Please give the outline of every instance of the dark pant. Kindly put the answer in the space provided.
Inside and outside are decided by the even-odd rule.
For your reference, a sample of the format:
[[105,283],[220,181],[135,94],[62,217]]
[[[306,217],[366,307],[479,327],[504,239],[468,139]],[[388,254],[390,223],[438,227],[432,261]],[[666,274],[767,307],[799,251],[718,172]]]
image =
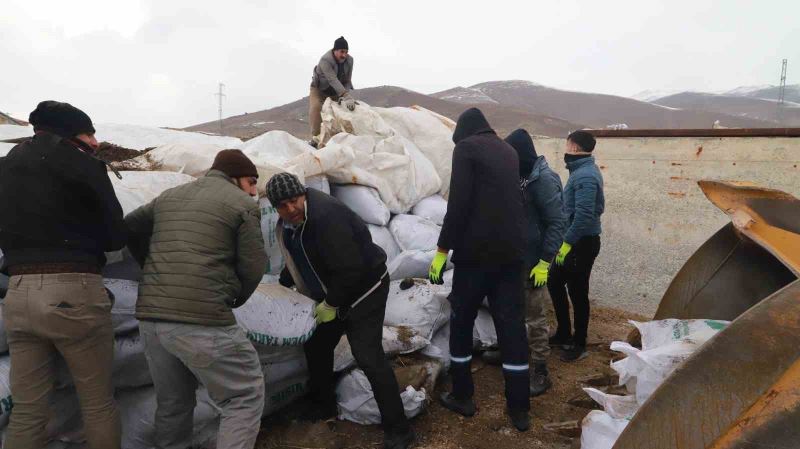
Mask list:
[[[562,266],[554,265],[551,269],[547,285],[552,301],[557,321],[557,327],[556,336],[563,337],[573,336],[575,344],[586,345],[588,327],[590,315],[589,292],[589,281],[594,262],[600,250],[600,236],[587,236],[580,239],[573,247]],[[574,334],[573,334],[570,320],[567,287],[574,312]]]
[[383,429],[388,432],[403,432],[408,430],[409,425],[405,415],[397,381],[394,372],[385,356],[382,345],[383,324],[390,283],[387,275],[379,288],[346,314],[344,318],[338,317],[333,321],[319,325],[311,338],[304,346],[310,377],[310,394],[313,401],[323,404],[331,404],[336,402],[333,370],[334,350],[342,335],[346,333],[354,357],[358,365],[364,372],[371,385],[382,419]]
[[503,372],[505,380],[505,393],[508,407],[514,410],[529,410],[529,382],[528,343],[524,320],[523,282],[520,277],[522,263],[504,266],[490,267],[474,266],[459,264],[455,269],[452,292],[449,299],[452,305],[450,328],[451,372],[453,384],[452,394],[459,399],[471,398],[474,393],[474,386],[470,368],[473,348],[473,329],[478,310],[484,298],[488,297],[490,309],[497,333],[503,364]]

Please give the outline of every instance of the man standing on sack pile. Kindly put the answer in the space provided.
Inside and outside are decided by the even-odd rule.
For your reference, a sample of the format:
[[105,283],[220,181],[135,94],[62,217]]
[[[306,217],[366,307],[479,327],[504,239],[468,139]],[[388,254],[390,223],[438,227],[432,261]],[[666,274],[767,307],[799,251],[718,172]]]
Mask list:
[[167,190],[150,203],[137,209],[125,217],[131,233],[129,249],[143,267],[136,310],[157,398],[154,442],[157,449],[184,449],[191,446],[197,382],[205,386],[210,397],[222,411],[216,447],[228,449],[253,449],[259,431],[265,397],[263,373],[257,353],[236,321],[231,309],[241,306],[249,299],[261,280],[267,264],[261,230],[256,186],[258,175],[255,165],[239,150],[224,150],[218,153],[207,175],[193,182]]
[[374,243],[366,224],[349,208],[333,197],[315,189],[307,188],[293,174],[281,173],[272,177],[267,184],[267,196],[281,217],[276,226],[277,236],[286,264],[279,281],[286,287],[295,286],[299,292],[319,302],[314,311],[318,325],[312,337],[304,346],[309,372],[310,405],[303,418],[311,420],[321,420],[335,417],[337,413],[333,366],[334,350],[342,335],[346,334],[356,361],[369,381],[381,414],[385,449],[404,449],[410,447],[415,438],[405,415],[395,374],[385,356],[382,344],[383,324],[390,283],[386,265],[386,253]]
[[112,302],[105,289],[100,272],[106,261],[104,252],[120,250],[126,244],[127,234],[121,208],[109,179],[105,164],[92,156],[98,145],[91,119],[82,111],[66,103],[45,100],[29,116],[36,135],[12,149],[5,158],[0,158],[0,210],[8,212],[0,215],[0,246],[5,257],[4,271],[11,275],[3,311],[11,358],[10,384],[14,405],[6,435],[4,447],[19,449],[42,449],[48,440],[45,427],[49,420],[48,402],[54,389],[56,353],[63,356],[75,385],[80,403],[87,442],[92,449],[120,449],[120,418],[113,399],[112,367],[114,345],[111,315]]
[[[527,219],[527,245],[524,256],[523,280],[525,287],[525,317],[530,353],[530,359],[533,365],[530,383],[530,396],[541,395],[550,388],[552,384],[548,376],[547,359],[550,353],[548,324],[544,312],[544,304],[549,301],[546,287],[550,266],[563,239],[565,224],[562,209],[562,184],[559,176],[550,168],[544,156],[538,156],[529,133],[523,129],[517,129],[504,140],[517,151],[520,163],[519,175]],[[483,358],[487,363],[498,365],[502,362],[499,350],[484,352]]]
[[523,200],[518,181],[519,163],[516,151],[496,135],[480,110],[473,108],[466,111],[459,117],[453,136],[455,144],[448,206],[438,243],[438,250],[430,268],[431,283],[441,284],[449,250],[453,250],[454,275],[452,292],[449,298],[452,305],[450,328],[451,373],[453,385],[452,392],[443,394],[440,399],[443,406],[464,416],[473,416],[477,410],[473,401],[474,387],[471,372],[474,322],[483,299],[487,297],[497,332],[503,364],[507,410],[512,423],[519,431],[527,431],[530,425],[528,345],[524,322],[522,273],[525,241]]
[[354,60],[349,54],[348,42],[342,37],[336,39],[332,50],[328,51],[321,57],[319,62],[314,68],[309,97],[309,121],[311,129],[311,139],[309,144],[316,148],[320,143],[321,121],[321,109],[326,99],[330,98],[340,103],[344,103],[348,110],[354,111],[357,104],[355,100],[349,93],[353,90],[352,79]]
[[[555,266],[550,274],[548,285],[557,320],[557,331],[550,339],[551,345],[561,345],[564,349],[561,359],[570,362],[579,360],[587,356],[586,343],[590,315],[589,292],[589,281],[594,262],[600,250],[601,218],[605,206],[602,175],[592,155],[596,142],[593,135],[585,131],[575,131],[568,136],[566,146],[565,161],[570,174],[563,193],[564,213],[568,226],[563,242],[556,257]],[[567,287],[574,311],[574,335],[571,328]]]

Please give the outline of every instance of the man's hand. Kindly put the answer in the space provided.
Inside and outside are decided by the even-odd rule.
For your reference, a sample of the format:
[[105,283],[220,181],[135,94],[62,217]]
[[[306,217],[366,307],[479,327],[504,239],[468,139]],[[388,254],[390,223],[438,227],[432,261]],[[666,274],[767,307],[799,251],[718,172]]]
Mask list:
[[557,254],[555,259],[556,265],[560,266],[564,264],[565,259],[573,246],[565,242],[563,242]]
[[535,287],[541,287],[547,284],[550,263],[543,260],[540,260],[536,266],[532,270],[530,274],[530,278],[533,279]]
[[346,108],[350,111],[354,111],[357,103],[352,97],[349,93],[346,93],[340,97],[339,102],[341,104],[343,103]]
[[332,306],[328,305],[326,301],[323,301],[316,306],[314,310],[314,314],[316,321],[318,325],[324,323],[332,321],[336,318],[337,312],[337,308]]
[[441,285],[444,283],[442,275],[446,265],[448,254],[445,252],[437,251],[437,252],[431,264],[429,271],[429,280],[432,284],[436,284]]

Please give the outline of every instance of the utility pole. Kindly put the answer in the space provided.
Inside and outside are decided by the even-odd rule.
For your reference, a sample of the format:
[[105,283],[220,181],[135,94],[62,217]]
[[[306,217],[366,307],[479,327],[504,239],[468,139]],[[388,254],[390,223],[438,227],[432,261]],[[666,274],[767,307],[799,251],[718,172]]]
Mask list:
[[779,93],[777,107],[777,115],[778,123],[781,124],[783,123],[783,109],[785,105],[785,94],[786,84],[787,66],[788,60],[783,58],[782,62],[782,66],[780,82]]
[[226,86],[222,83],[219,83],[218,92],[213,94],[218,97],[218,103],[219,125],[219,130],[221,135],[223,132],[223,112],[222,108],[223,104],[223,99],[226,95],[223,92],[223,88]]

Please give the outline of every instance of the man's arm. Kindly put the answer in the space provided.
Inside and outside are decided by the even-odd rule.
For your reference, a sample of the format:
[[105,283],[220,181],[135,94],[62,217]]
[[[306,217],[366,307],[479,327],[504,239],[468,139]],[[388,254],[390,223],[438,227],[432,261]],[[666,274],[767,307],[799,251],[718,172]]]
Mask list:
[[350,70],[348,74],[347,79],[344,85],[345,88],[349,91],[355,90],[354,89],[352,82],[352,76],[354,69],[354,60],[351,56],[350,58],[350,66],[351,64]]
[[457,240],[457,236],[463,233],[471,206],[471,202],[474,176],[474,168],[468,152],[468,148],[459,143],[454,150],[453,157],[449,199],[446,213],[438,242],[440,252],[454,249]]
[[241,289],[236,300],[237,307],[245,303],[253,293],[262,279],[267,265],[267,258],[260,226],[260,212],[255,206],[243,214],[243,220],[239,227],[238,232],[236,255],[237,256],[235,269],[241,285]]
[[105,233],[101,236],[103,251],[108,252],[120,250],[126,245],[128,238],[128,230],[125,223],[121,206],[117,198],[107,172],[105,163],[90,156],[88,160],[84,158],[81,164],[83,169],[74,173],[73,179],[85,184],[95,193],[105,226]]
[[338,75],[337,70],[335,63],[331,63],[327,58],[323,57],[320,61],[318,65],[322,73],[331,86],[336,92],[337,96],[341,96],[345,94],[347,90],[338,79]]
[[295,286],[294,280],[288,268],[289,267],[284,267],[281,272],[279,276],[279,284],[287,288],[291,288]]
[[542,182],[537,183],[537,191],[535,195],[535,206],[539,215],[542,219],[544,223],[543,242],[541,255],[540,259],[548,262],[552,262],[563,240],[566,226],[566,221],[563,213],[562,204],[562,189],[560,180],[556,174],[540,181]]
[[584,235],[586,230],[594,219],[598,187],[596,181],[592,180],[586,180],[575,186],[575,215],[572,223],[565,235],[564,242],[573,245]]
[[139,265],[143,266],[149,251],[150,240],[153,232],[155,199],[149,203],[136,209],[124,218],[125,223],[129,231],[129,236],[127,244],[130,252]]

